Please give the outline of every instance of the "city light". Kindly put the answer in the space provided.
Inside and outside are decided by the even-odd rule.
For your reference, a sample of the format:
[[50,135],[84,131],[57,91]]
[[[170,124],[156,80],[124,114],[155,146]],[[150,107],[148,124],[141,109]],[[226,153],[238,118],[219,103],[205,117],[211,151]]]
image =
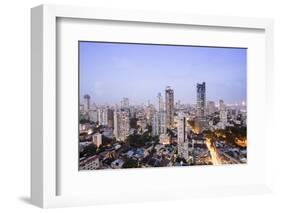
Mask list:
[[211,156],[211,160],[213,165],[220,165],[222,164],[219,156],[218,155],[218,154],[213,146],[212,147],[211,141],[208,137],[205,141],[206,144]]
[[245,139],[241,140],[243,139],[240,139],[236,138],[235,143],[240,146],[245,148],[246,146],[247,148],[247,140]]

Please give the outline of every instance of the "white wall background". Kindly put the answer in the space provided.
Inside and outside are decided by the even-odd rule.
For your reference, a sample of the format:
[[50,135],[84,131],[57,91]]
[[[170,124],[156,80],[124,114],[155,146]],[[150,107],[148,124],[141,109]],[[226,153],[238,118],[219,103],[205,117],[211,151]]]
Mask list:
[[[169,212],[186,212],[190,211],[197,212],[250,212],[258,211],[265,212],[276,212],[281,209],[280,203],[281,197],[281,162],[280,158],[281,148],[281,141],[277,134],[280,129],[280,112],[281,106],[280,102],[281,96],[281,62],[281,6],[278,0],[204,0],[172,0],[168,1],[162,0],[85,0],[76,1],[72,0],[41,1],[37,0],[7,0],[1,2],[0,13],[1,30],[0,35],[0,75],[0,92],[1,96],[0,115],[1,150],[0,159],[1,164],[0,171],[0,212],[7,212],[17,211],[26,212],[36,212],[41,210],[29,204],[30,172],[30,108],[30,8],[43,3],[65,4],[130,9],[150,10],[166,12],[182,12],[194,14],[207,14],[256,17],[267,17],[275,19],[275,95],[276,99],[275,106],[275,122],[272,126],[276,133],[276,140],[272,142],[274,146],[274,153],[272,153],[277,170],[275,172],[275,192],[271,195],[250,196],[217,198],[207,198],[179,201],[148,203],[129,204],[73,208],[66,211],[73,212],[81,211],[90,212],[142,212],[146,211]],[[58,213],[64,209],[46,210]]]

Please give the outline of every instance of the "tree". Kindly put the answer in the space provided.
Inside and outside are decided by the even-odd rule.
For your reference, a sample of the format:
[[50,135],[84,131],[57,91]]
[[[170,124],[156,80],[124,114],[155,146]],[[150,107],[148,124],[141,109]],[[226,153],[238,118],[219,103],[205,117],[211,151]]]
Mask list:
[[107,145],[113,143],[113,139],[107,137],[103,135],[102,136],[102,143],[103,145]]
[[86,118],[81,116],[80,119],[80,124],[90,123],[89,119]]
[[148,133],[152,133],[152,126],[148,124],[147,124],[146,128]]
[[91,144],[87,146],[83,149],[83,151],[79,153],[80,158],[86,156],[91,156],[96,155],[97,149],[96,145],[92,144]]
[[126,141],[130,146],[138,148],[140,147],[143,147],[145,145],[145,141],[142,136],[143,135],[135,134],[131,134],[133,135],[129,135],[126,140],[128,141]]
[[125,160],[125,161],[123,165],[123,168],[137,168],[138,167],[138,163],[137,160],[132,159],[129,159]]

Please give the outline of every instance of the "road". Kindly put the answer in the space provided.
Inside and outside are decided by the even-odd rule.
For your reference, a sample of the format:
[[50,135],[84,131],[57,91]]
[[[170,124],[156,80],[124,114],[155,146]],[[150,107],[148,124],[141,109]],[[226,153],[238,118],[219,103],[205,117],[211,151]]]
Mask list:
[[205,143],[206,144],[211,156],[211,160],[213,165],[221,165],[222,163],[222,162],[217,151],[212,144],[210,139],[208,138],[206,138]]

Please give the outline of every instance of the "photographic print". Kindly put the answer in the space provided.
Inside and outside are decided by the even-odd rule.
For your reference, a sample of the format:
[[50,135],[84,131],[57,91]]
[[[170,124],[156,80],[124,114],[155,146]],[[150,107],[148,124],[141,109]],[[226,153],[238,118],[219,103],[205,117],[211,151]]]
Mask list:
[[92,170],[161,167],[170,167],[239,164],[247,164],[247,48],[190,46],[180,45],[148,44],[84,41],[78,42],[79,52],[79,137],[78,141],[79,151],[79,170]]

